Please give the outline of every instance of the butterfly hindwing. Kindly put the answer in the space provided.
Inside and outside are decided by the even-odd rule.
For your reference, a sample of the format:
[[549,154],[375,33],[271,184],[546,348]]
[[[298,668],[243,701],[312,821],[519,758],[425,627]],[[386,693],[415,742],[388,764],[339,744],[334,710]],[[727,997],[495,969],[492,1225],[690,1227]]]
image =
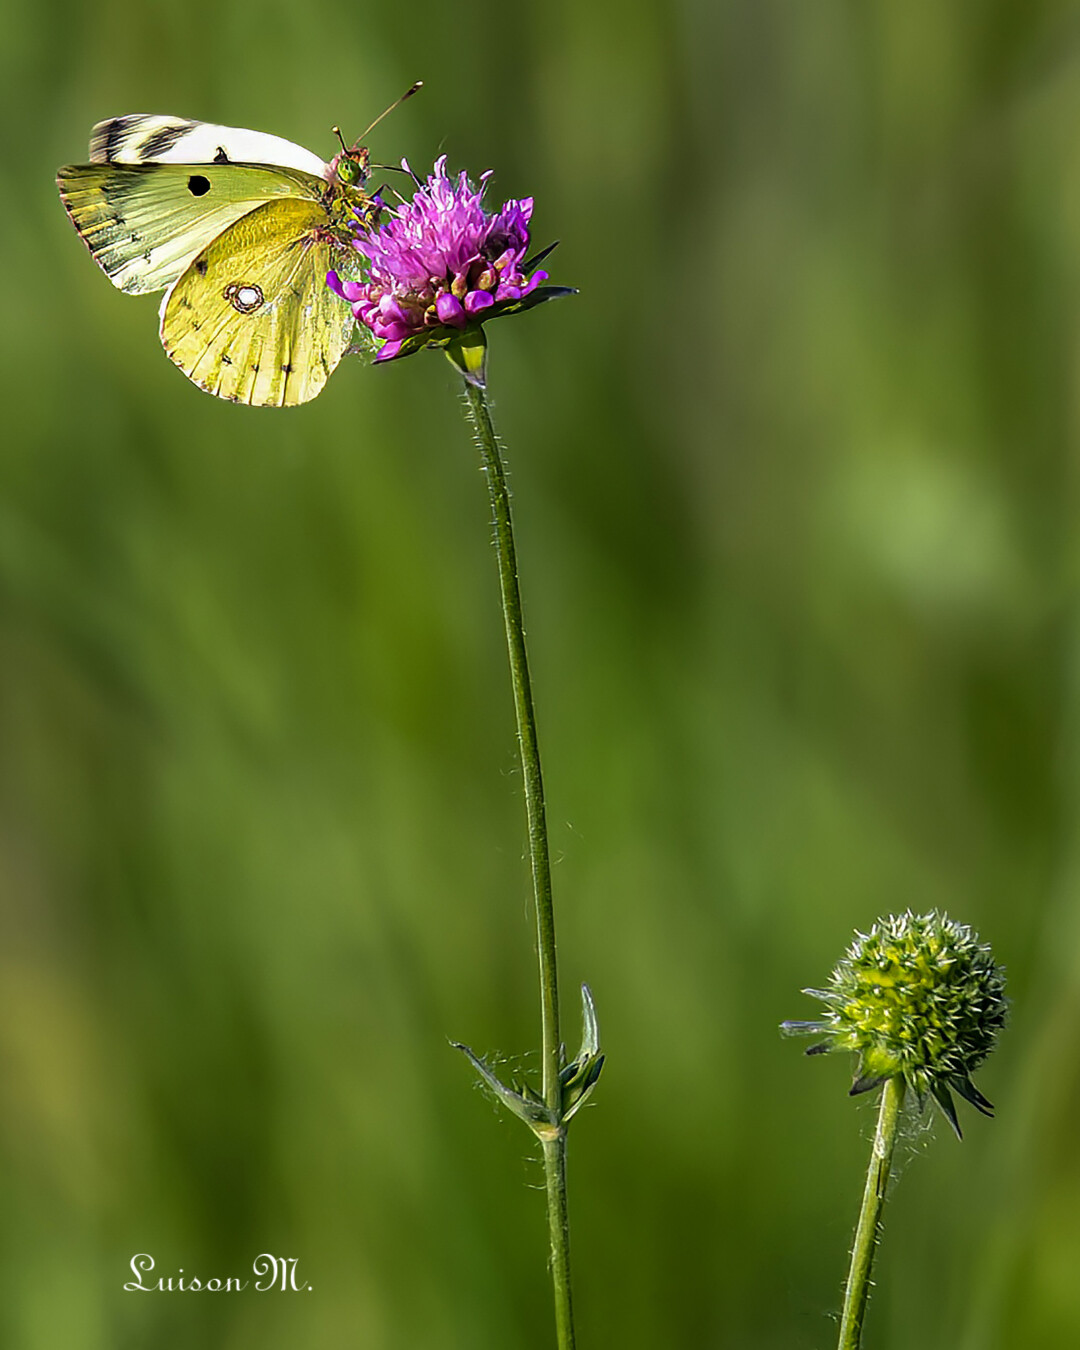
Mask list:
[[324,284],[328,267],[348,270],[351,260],[334,249],[326,229],[326,211],[316,202],[289,198],[265,203],[224,230],[193,261],[166,296],[162,305],[161,338],[168,356],[200,387],[221,397],[256,406],[294,406],[315,397],[347,349],[355,331],[351,309]]
[[63,168],[57,177],[61,198],[75,226],[97,262],[117,287],[128,293],[147,293],[170,286],[205,247],[237,220],[266,202],[285,197],[316,201],[327,184],[297,169],[263,165],[150,163],[144,164],[103,163]]

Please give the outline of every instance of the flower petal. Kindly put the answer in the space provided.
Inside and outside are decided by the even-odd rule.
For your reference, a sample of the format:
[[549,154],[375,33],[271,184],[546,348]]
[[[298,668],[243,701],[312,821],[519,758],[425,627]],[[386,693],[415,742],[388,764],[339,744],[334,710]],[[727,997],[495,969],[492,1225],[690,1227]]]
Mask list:
[[465,297],[464,306],[466,313],[473,316],[494,305],[495,301],[493,296],[489,292],[482,290],[473,290]]
[[386,340],[399,342],[404,340],[411,335],[414,330],[410,324],[398,321],[385,322],[378,320],[371,325],[375,335]]
[[436,300],[436,312],[440,321],[448,325],[462,328],[466,326],[467,319],[465,311],[460,301],[453,294],[445,293]]

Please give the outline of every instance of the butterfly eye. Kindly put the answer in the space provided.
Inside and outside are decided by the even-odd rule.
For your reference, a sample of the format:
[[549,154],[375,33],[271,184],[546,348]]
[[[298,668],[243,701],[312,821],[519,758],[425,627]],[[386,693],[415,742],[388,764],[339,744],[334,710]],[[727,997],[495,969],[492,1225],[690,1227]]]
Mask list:
[[337,167],[337,173],[340,180],[347,185],[351,186],[362,180],[364,173],[360,164],[350,156],[342,155],[339,159]]

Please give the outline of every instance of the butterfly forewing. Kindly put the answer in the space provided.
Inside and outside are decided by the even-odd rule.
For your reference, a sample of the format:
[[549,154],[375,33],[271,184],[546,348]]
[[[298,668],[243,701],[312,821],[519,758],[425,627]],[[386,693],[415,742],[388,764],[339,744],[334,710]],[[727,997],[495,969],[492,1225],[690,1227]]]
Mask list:
[[200,387],[221,397],[258,406],[293,406],[314,398],[348,348],[355,327],[351,310],[325,284],[325,272],[333,265],[346,276],[354,266],[352,250],[334,248],[326,229],[326,211],[318,203],[295,200],[270,203],[254,210],[224,231],[195,259],[166,296],[162,306],[161,337],[168,356]]
[[325,178],[326,167],[319,158],[302,147],[282,138],[264,133],[157,114],[129,114],[97,123],[92,130],[89,150],[91,163],[172,163],[176,164],[215,163],[265,164],[296,168],[317,178]]
[[327,184],[297,169],[247,165],[107,164],[62,168],[57,179],[62,201],[90,252],[116,286],[128,293],[152,292],[170,286],[207,245],[237,220],[264,203],[282,198],[317,200]]

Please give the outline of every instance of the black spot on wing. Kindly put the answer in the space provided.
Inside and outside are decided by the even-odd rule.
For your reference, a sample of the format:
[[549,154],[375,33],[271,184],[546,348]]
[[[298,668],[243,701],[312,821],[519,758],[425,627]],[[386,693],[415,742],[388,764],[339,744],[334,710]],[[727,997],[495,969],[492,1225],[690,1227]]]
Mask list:
[[105,156],[107,161],[111,161],[122,137],[127,118],[118,118],[110,121],[106,126],[104,136]]
[[208,263],[206,259],[201,258],[195,261],[195,271],[201,276],[206,276],[208,269]]
[[226,164],[230,162],[227,154],[224,148],[219,146],[214,157],[212,162],[215,164]]
[[199,197],[203,196],[210,191],[210,180],[203,175],[194,174],[189,177],[187,185],[189,190],[194,196]]
[[194,124],[186,121],[161,128],[150,135],[139,147],[137,152],[139,159],[144,161],[155,160],[165,153],[181,138],[189,131]]
[[101,124],[93,133],[90,148],[90,157],[92,162],[112,162],[115,154],[129,129],[141,119],[136,116],[122,116]]

